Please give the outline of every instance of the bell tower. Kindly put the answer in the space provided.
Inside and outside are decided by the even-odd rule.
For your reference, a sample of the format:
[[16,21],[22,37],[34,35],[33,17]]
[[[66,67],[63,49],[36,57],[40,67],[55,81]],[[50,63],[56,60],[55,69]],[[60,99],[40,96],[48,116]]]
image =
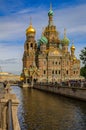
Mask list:
[[36,47],[36,43],[35,36],[36,32],[32,25],[31,18],[30,20],[30,25],[29,26],[26,30],[26,40],[24,45],[24,49],[23,60],[22,58],[23,62],[23,74],[25,69],[26,71],[27,69],[27,74],[31,65],[32,66],[35,61],[35,57]]

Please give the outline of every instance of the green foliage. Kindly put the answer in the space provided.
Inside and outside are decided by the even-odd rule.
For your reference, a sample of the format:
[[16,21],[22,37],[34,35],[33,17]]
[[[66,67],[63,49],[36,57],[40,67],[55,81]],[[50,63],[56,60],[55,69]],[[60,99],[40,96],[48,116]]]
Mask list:
[[85,48],[81,50],[80,58],[85,68],[86,66],[86,47],[83,47]]
[[80,75],[84,77],[85,77],[86,80],[86,67],[82,67],[80,71]]

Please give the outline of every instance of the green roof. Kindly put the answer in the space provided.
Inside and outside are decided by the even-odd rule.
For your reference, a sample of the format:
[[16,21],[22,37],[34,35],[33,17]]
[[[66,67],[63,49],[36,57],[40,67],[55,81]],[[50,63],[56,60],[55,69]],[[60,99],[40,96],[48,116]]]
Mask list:
[[48,16],[51,16],[49,15],[53,16],[53,11],[50,9],[48,13]]
[[47,38],[44,36],[42,36],[40,40],[39,38],[39,44],[47,44],[48,42]]
[[70,40],[66,37],[64,37],[61,41],[62,44],[65,45],[69,45]]

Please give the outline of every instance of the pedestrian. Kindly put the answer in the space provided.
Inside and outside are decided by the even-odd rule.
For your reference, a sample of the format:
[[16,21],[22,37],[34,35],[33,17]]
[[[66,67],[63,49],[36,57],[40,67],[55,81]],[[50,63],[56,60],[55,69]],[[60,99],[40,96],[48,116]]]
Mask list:
[[5,89],[8,82],[6,81],[5,82],[4,80],[3,85]]

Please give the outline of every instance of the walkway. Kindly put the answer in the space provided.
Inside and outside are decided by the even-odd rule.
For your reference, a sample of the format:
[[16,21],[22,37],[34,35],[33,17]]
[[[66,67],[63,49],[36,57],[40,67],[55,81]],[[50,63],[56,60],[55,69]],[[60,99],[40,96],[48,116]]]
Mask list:
[[17,110],[19,102],[15,94],[11,94],[10,91],[10,85],[8,82],[5,89],[2,82],[1,84],[0,82],[0,130],[20,130],[20,128],[17,115]]

